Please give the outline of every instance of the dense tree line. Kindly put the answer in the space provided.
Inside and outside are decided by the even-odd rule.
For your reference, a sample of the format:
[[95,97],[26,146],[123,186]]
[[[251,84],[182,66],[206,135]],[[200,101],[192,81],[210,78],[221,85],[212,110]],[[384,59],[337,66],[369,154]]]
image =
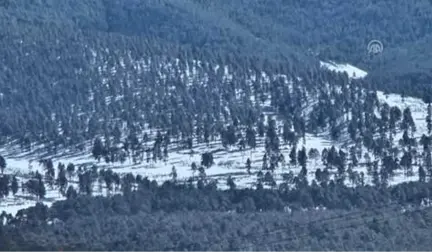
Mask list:
[[[257,249],[320,249],[324,247],[330,249],[420,249],[430,245],[427,232],[423,230],[430,226],[430,209],[418,210],[429,206],[429,201],[425,199],[432,189],[430,183],[418,182],[406,183],[388,188],[381,188],[369,186],[350,188],[331,182],[323,187],[316,184],[308,185],[290,190],[244,189],[216,190],[216,186],[208,184],[203,188],[188,185],[176,185],[171,182],[165,182],[162,186],[144,179],[139,182],[138,188],[123,195],[104,197],[75,196],[63,201],[56,202],[49,208],[39,203],[34,207],[19,211],[15,217],[5,214],[1,215],[0,249],[9,250],[59,250],[101,249],[106,250],[207,250],[211,249],[232,250]],[[309,205],[321,206],[316,209],[300,210]],[[355,206],[355,210],[337,210],[340,209],[351,209]],[[402,227],[405,231],[399,232]]]

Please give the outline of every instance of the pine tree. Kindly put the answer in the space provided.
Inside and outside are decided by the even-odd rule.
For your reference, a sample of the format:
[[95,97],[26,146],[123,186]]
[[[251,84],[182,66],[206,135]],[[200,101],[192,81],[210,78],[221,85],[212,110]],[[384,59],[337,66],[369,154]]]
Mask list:
[[14,196],[17,193],[19,188],[18,189],[19,185],[18,187],[18,181],[16,177],[17,176],[13,176],[11,185],[11,189]]
[[421,182],[425,182],[426,180],[426,173],[422,166],[419,166],[418,171],[419,181]]
[[290,159],[290,164],[294,166],[298,165],[297,164],[297,157],[296,146],[293,146],[289,155]]
[[7,165],[6,161],[4,157],[0,155],[0,168],[1,174],[4,174],[4,171]]
[[2,175],[0,178],[0,198],[3,197],[7,197],[9,194],[9,176],[7,175]]
[[328,153],[329,153],[327,148],[323,148],[322,152],[321,153],[321,160],[323,164],[323,165],[327,166],[329,164],[327,163]]
[[316,163],[320,155],[319,151],[315,148],[311,148],[310,150],[309,148],[308,157],[312,160],[314,160],[314,166],[316,166]]
[[262,120],[261,119],[258,123],[257,127],[258,129],[258,133],[259,137],[263,137],[265,132],[265,130],[264,121]]
[[68,177],[69,175],[69,180],[71,180],[71,178],[72,178],[75,171],[75,167],[73,163],[70,163],[68,164],[66,170],[67,168]]
[[403,155],[400,161],[400,164],[403,168],[404,166],[404,172],[405,176],[411,176],[412,172],[411,173],[412,161],[412,156],[410,152],[406,151]]
[[264,153],[263,157],[263,161],[262,170],[267,170],[268,168],[268,162],[267,153]]
[[59,186],[59,188],[60,192],[64,194],[67,187],[67,181],[68,183],[66,176],[66,170],[63,165],[62,167],[61,165],[57,178],[57,183]]
[[177,180],[177,171],[174,165],[172,168],[172,170],[171,174],[173,182],[176,182]]
[[401,120],[402,114],[402,113],[398,107],[396,106],[392,106],[390,110],[390,118],[389,122],[390,128],[393,132],[394,131],[396,130],[396,123]]
[[230,176],[227,178],[227,185],[230,189],[231,190],[235,190],[236,186],[236,185],[233,178]]
[[307,159],[306,149],[304,146],[302,149],[298,151],[298,163],[299,163],[301,167],[306,167]]
[[45,197],[46,193],[45,185],[44,184],[41,178],[40,180],[39,178],[38,183],[38,195],[39,199],[43,199]]
[[308,170],[307,170],[306,166],[302,166],[301,170],[300,171],[299,176],[303,179],[307,179]]
[[199,167],[198,172],[199,170],[199,174],[200,180],[204,180],[206,179],[206,175],[204,167],[200,166],[202,167]]
[[430,177],[432,177],[432,152],[430,147],[424,151],[424,165],[426,172],[427,170],[427,175]]
[[283,126],[283,134],[282,136],[285,143],[288,143],[290,139],[291,133],[291,126],[289,122],[287,121],[286,120]]
[[351,163],[353,167],[357,167],[358,163],[358,159],[356,153],[355,147],[351,147],[350,150],[350,155]]
[[246,167],[248,175],[249,174],[251,174],[251,160],[248,158],[246,162]]
[[73,186],[69,186],[67,190],[66,195],[67,199],[73,199],[77,197],[77,193]]
[[415,125],[410,108],[408,107],[404,109],[403,113],[403,117],[401,125],[401,129],[406,131],[410,129],[411,127],[411,131],[414,132],[416,131],[415,126]]
[[251,127],[248,127],[247,131],[246,129],[246,140],[247,144],[250,148],[255,149],[256,147],[256,134],[255,130]]
[[202,154],[201,161],[201,165],[206,166],[204,167],[210,168],[214,163],[213,154],[210,152],[206,152]]
[[427,110],[427,114],[426,119],[428,134],[431,135],[432,131],[432,107],[431,103],[428,103]]
[[376,162],[373,162],[372,179],[372,181],[373,185],[378,186],[380,186],[380,176],[378,168],[378,162],[374,161]]
[[195,173],[198,169],[198,168],[195,162],[192,162],[191,167],[192,173],[195,174]]
[[53,163],[51,159],[47,159],[46,161],[45,159],[45,179],[50,188],[53,189],[54,184],[55,180],[55,171]]
[[99,162],[104,153],[105,149],[104,144],[103,144],[101,139],[100,138],[96,138],[93,145],[92,152],[93,157]]

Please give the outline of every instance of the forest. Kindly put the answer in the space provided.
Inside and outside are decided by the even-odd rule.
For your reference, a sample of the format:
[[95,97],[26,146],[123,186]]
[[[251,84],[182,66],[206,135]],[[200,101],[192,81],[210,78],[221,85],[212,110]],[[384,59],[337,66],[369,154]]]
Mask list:
[[[68,199],[54,202],[51,208],[41,204],[19,211],[16,216],[2,212],[0,230],[0,250],[344,250],[426,250],[432,246],[428,231],[431,224],[429,201],[432,188],[432,98],[429,45],[431,41],[432,9],[430,1],[374,0],[357,1],[351,0],[238,1],[216,0],[16,0],[0,2],[0,146],[36,156],[44,172],[31,172],[24,178],[8,172],[8,157],[0,155],[0,200],[21,191],[27,196],[43,200],[48,189],[56,190]],[[259,169],[253,168],[249,158],[242,167],[255,186],[241,189],[232,176],[224,178],[227,189],[219,189],[220,182],[206,174],[215,166],[214,151],[199,152],[200,162],[190,164],[191,176],[180,180],[176,167],[172,167],[169,180],[161,184],[144,176],[103,168],[103,164],[123,164],[129,160],[135,164],[166,162],[178,149],[194,151],[198,145],[210,146],[219,142],[224,149],[246,153],[263,143],[265,150],[259,161]],[[420,128],[410,107],[400,108],[378,99],[378,91],[423,99],[425,128]],[[348,62],[369,71],[365,79],[352,79],[346,74],[329,71],[320,67],[320,61]],[[54,164],[52,157],[77,153],[91,155],[95,161],[94,165]],[[307,135],[326,136],[332,144],[322,150],[304,147]],[[384,43],[384,52],[377,56],[369,56],[365,47],[371,39],[378,39]],[[389,184],[401,173],[412,181],[393,185]],[[276,173],[281,171],[283,180],[276,183]],[[289,148],[289,156],[282,153],[284,147]],[[292,171],[300,167],[298,175]]]
[[[308,185],[300,184],[294,189],[240,189],[219,190],[212,184],[203,187],[190,185],[182,185],[167,181],[161,185],[146,179],[135,179],[133,183],[137,190],[127,189],[123,195],[114,195],[110,197],[95,197],[71,194],[68,200],[55,202],[50,209],[41,204],[18,212],[15,217],[5,214],[1,215],[3,221],[0,227],[0,249],[5,250],[189,250],[292,250],[299,249],[322,250],[353,250],[357,249],[380,250],[407,250],[426,249],[430,244],[429,234],[431,214],[428,202],[421,202],[421,198],[431,193],[432,188],[430,183],[416,182],[389,187],[360,186],[354,189],[334,182]],[[309,205],[321,206],[317,208],[301,208]]]

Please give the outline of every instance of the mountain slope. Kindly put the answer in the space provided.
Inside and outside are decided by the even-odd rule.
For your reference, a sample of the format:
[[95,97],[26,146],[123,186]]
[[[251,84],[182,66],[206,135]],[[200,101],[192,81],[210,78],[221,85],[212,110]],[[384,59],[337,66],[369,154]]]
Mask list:
[[[379,170],[386,171],[385,159],[387,150],[397,149],[394,155],[400,160],[407,153],[404,146],[400,141],[404,137],[399,125],[392,135],[392,130],[386,132],[384,138],[394,142],[388,147],[384,145],[381,150],[374,145],[370,146],[366,141],[368,126],[359,129],[365,132],[358,143],[349,136],[349,124],[353,122],[354,109],[347,114],[340,114],[337,120],[341,128],[338,137],[333,136],[333,126],[315,127],[314,114],[319,113],[320,109],[332,105],[320,105],[319,102],[331,102],[332,98],[324,99],[324,95],[343,95],[340,90],[349,83],[331,85],[323,83],[313,88],[309,87],[300,93],[299,97],[305,97],[301,102],[301,114],[309,119],[307,123],[308,132],[303,133],[295,121],[292,131],[297,138],[285,142],[285,125],[290,119],[283,114],[274,101],[274,93],[264,93],[264,101],[257,100],[262,94],[244,96],[248,86],[239,87],[233,92],[239,100],[247,98],[257,106],[262,107],[265,127],[271,126],[271,120],[275,120],[280,143],[276,154],[283,156],[284,161],[276,163],[276,168],[273,173],[265,163],[265,155],[272,163],[272,151],[268,150],[268,136],[256,136],[256,148],[241,147],[242,136],[235,143],[227,145],[223,132],[231,126],[232,120],[228,117],[238,109],[229,103],[219,119],[226,122],[220,138],[213,134],[208,144],[195,127],[191,147],[186,147],[182,139],[175,136],[167,147],[167,156],[161,159],[153,152],[136,159],[133,151],[124,163],[115,160],[105,163],[98,162],[91,156],[92,146],[88,144],[81,153],[74,149],[69,149],[69,154],[51,155],[55,165],[72,163],[85,169],[97,164],[98,170],[109,169],[121,174],[130,173],[155,179],[160,183],[172,179],[172,168],[175,167],[178,182],[186,182],[191,178],[198,179],[204,176],[208,179],[218,181],[219,188],[226,188],[226,179],[231,176],[238,187],[255,187],[259,181],[272,188],[278,187],[287,182],[288,177],[294,178],[303,172],[301,165],[292,162],[291,151],[305,147],[307,154],[307,180],[310,182],[317,179],[317,170],[328,170],[331,179],[337,180],[341,176],[339,168],[327,166],[323,149],[330,150],[333,146],[350,156],[345,161],[349,169],[342,172],[347,176],[345,183],[354,187],[357,183],[377,184],[370,162],[377,162]],[[388,95],[378,92],[376,98],[377,104],[371,108],[379,114],[382,106],[397,107],[402,111],[407,108],[411,109],[416,129],[414,136],[418,139],[428,131],[425,122],[427,105],[420,100],[413,98],[402,98],[395,94]],[[30,171],[44,173],[43,166],[38,165],[29,170],[27,163],[39,159],[45,152],[45,146],[33,147],[33,153],[23,153],[19,147],[15,149],[10,146],[1,153],[6,156],[9,163],[6,174],[18,173],[24,175]],[[415,174],[423,161],[413,161],[409,167],[397,166],[384,183],[395,184],[419,179],[419,174]],[[341,65],[322,62],[322,66],[333,71],[344,72],[351,78],[361,80],[367,73],[348,64]],[[3,202],[2,209],[12,213],[32,203],[22,198],[27,194],[19,194]],[[199,76],[199,63],[183,76],[184,80],[192,88],[196,85],[203,87],[212,84]],[[141,133],[136,132],[138,139],[143,139],[143,144],[151,149],[152,144],[157,138],[157,131],[145,127]],[[203,174],[190,168],[194,163],[201,167],[204,153],[212,153],[213,164],[206,168]],[[49,204],[64,197],[56,189],[48,191],[45,202]],[[279,78],[285,78],[284,75],[270,75],[262,73],[263,84],[270,83],[276,85]],[[373,95],[364,98],[352,96],[352,103],[367,107],[368,100],[373,99]],[[286,80],[280,83],[294,93],[296,88],[292,81]],[[96,182],[93,186],[94,193],[98,194],[107,192]],[[368,93],[361,86],[357,87],[351,82],[351,88],[360,94]],[[126,97],[111,97],[105,101],[118,103],[124,101]],[[418,155],[422,154],[421,145],[409,147]],[[229,70],[224,73],[224,79],[229,80],[233,78]],[[251,84],[258,77],[253,75],[244,82]],[[243,127],[237,127],[236,131],[244,135],[247,129]],[[380,144],[382,137],[376,135],[374,144]],[[123,143],[129,136],[126,130],[122,138]],[[312,156],[311,150],[318,150],[318,156]],[[251,161],[250,172],[247,168],[247,158]],[[173,65],[167,64],[165,69],[175,69]],[[78,189],[78,178],[72,183]],[[354,155],[359,164],[353,165]],[[324,89],[317,89],[322,85],[329,85]],[[150,137],[146,141],[142,133]],[[196,125],[201,125],[197,116]],[[121,143],[113,138],[109,138],[116,143]],[[115,118],[110,123],[117,124]],[[413,156],[415,160],[419,160],[419,156]],[[381,124],[380,119],[373,123]],[[259,122],[255,129],[259,131]],[[336,111],[339,105],[334,104]],[[365,116],[371,112],[363,112]],[[243,106],[248,106],[246,101]],[[152,69],[149,66],[143,68]]]
[[[380,90],[390,93],[395,90],[404,96],[427,97],[429,76],[427,43],[430,39],[430,5],[420,0],[413,5],[383,1],[295,1],[289,4],[281,1],[255,1],[249,4],[244,1],[148,1],[128,0],[124,1],[18,0],[0,10],[0,50],[3,70],[0,74],[0,141],[7,159],[23,158],[36,160],[54,157],[56,161],[88,163],[95,142],[100,139],[103,146],[92,156],[104,159],[109,168],[167,179],[172,166],[176,166],[182,180],[188,179],[193,160],[199,166],[208,166],[204,176],[217,176],[224,180],[229,169],[239,184],[251,185],[264,179],[270,187],[283,180],[287,166],[295,174],[309,174],[309,181],[315,178],[317,169],[327,169],[330,177],[345,180],[348,166],[355,158],[347,157],[346,152],[357,157],[359,163],[357,173],[350,171],[351,184],[360,183],[360,172],[367,173],[362,182],[386,183],[394,181],[416,179],[412,170],[423,168],[431,172],[429,144],[430,130],[425,127],[428,105],[415,98],[404,100],[395,95],[385,96]],[[319,59],[326,61],[344,59],[364,67],[365,71],[357,72],[354,80],[349,74],[332,73],[321,68]],[[384,55],[373,58],[365,57],[365,46],[371,38],[382,39],[385,45]],[[304,145],[306,151],[317,148],[320,155],[306,165],[298,165],[297,155]],[[338,153],[331,164],[323,153],[324,147]],[[217,163],[205,165],[202,154],[212,153]],[[245,174],[246,156],[251,157],[251,168],[256,174]],[[24,169],[21,164],[7,168],[8,174]],[[64,158],[65,154],[79,156],[82,160]],[[130,166],[119,163],[126,154]],[[323,64],[339,71],[340,65]],[[98,169],[108,168],[103,159]],[[418,111],[406,110],[419,106]],[[191,151],[193,156],[185,160]]]

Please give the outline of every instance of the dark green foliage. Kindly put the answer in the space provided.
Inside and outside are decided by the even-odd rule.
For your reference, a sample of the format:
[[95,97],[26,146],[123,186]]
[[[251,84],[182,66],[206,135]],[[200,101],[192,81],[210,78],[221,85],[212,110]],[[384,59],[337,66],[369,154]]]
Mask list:
[[3,174],[7,164],[5,159],[4,157],[0,155],[0,168],[1,174]]
[[[257,1],[247,4],[241,1],[220,1],[183,0],[179,2],[153,0],[149,1],[111,1],[99,0],[31,1],[10,1],[8,8],[0,8],[0,52],[7,67],[0,75],[2,95],[0,100],[1,134],[0,141],[5,142],[8,136],[18,140],[23,150],[30,150],[35,142],[46,144],[49,151],[55,153],[62,147],[73,147],[71,151],[83,150],[83,141],[111,133],[117,143],[122,136],[118,121],[106,128],[109,119],[120,117],[138,130],[138,115],[143,115],[150,127],[169,128],[174,136],[183,133],[186,139],[194,133],[192,117],[203,117],[200,133],[206,140],[214,134],[213,120],[219,116],[221,99],[229,103],[233,125],[258,125],[257,134],[262,136],[266,133],[262,120],[257,123],[259,112],[248,104],[238,105],[234,103],[234,90],[247,71],[283,72],[290,76],[313,72],[314,77],[305,75],[305,82],[317,81],[317,59],[349,61],[371,71],[365,87],[397,92],[426,98],[431,77],[426,71],[429,61],[427,50],[430,28],[430,5],[422,1],[409,4],[401,0],[384,2],[344,0],[315,2],[298,0],[288,3],[279,0]],[[209,75],[212,84],[206,89],[194,85],[190,90],[180,83],[177,75],[170,78],[164,84],[154,85],[160,78],[156,73],[157,69],[151,67],[148,74],[139,73],[135,63],[143,60],[166,64],[176,58],[181,61],[180,71],[194,59],[210,63],[201,71],[206,72],[217,64],[230,66],[235,76],[232,86],[224,85],[224,91],[214,95],[216,83],[222,83],[219,73]],[[288,120],[292,120],[297,135],[304,136],[306,127],[303,117],[298,112],[298,103],[302,101],[301,89],[296,89],[291,93],[284,90],[280,80],[275,79],[270,87],[262,87],[257,80],[252,90],[246,90],[246,96],[256,92],[256,97],[263,101],[268,97],[263,91],[271,92],[271,103]],[[342,129],[333,116],[329,121],[322,117],[331,106],[324,103],[318,105],[321,109],[314,111],[312,123],[314,132],[330,123],[332,136],[338,138]],[[385,49],[381,59],[370,59],[365,56],[367,42],[376,38],[384,42]],[[226,137],[228,146],[237,142],[237,135],[228,127]],[[106,148],[98,141],[92,154],[99,160]],[[176,92],[170,95],[163,91],[165,86],[177,86]],[[253,136],[246,134],[247,145],[253,148],[255,144]],[[123,96],[124,100],[111,101],[108,105],[106,98]],[[121,83],[127,79],[132,83],[127,89]],[[284,141],[293,138],[285,129]],[[141,92],[143,96],[134,98],[134,92]],[[180,103],[184,105],[186,111],[179,111]],[[106,161],[112,162],[113,157],[104,156]],[[155,152],[156,161],[163,154]],[[119,64],[125,65],[122,71],[118,69]],[[118,68],[117,73],[110,73],[113,68]],[[171,116],[167,111],[178,111]],[[58,131],[59,121],[63,131]],[[406,47],[412,48],[408,55]],[[157,147],[165,151],[164,146]]]
[[[46,192],[44,183],[65,193],[68,200],[56,202],[50,210],[41,205],[19,212],[15,219],[7,217],[9,225],[0,225],[0,250],[349,250],[429,249],[432,239],[426,231],[431,228],[430,210],[402,216],[383,210],[384,222],[376,213],[342,222],[352,226],[343,229],[338,223],[323,224],[315,223],[300,228],[297,221],[340,214],[341,209],[357,208],[364,214],[366,208],[388,203],[419,205],[431,195],[432,154],[429,136],[420,139],[423,158],[418,162],[417,139],[413,137],[416,127],[409,108],[402,110],[378,102],[375,89],[423,98],[429,104],[426,122],[429,135],[432,130],[430,100],[431,93],[430,52],[432,9],[427,1],[365,1],[343,0],[327,1],[297,0],[291,1],[169,0],[44,0],[0,0],[0,51],[3,68],[0,72],[0,144],[16,140],[23,151],[32,151],[37,144],[44,144],[43,153],[56,154],[62,150],[90,152],[96,160],[108,163],[125,162],[130,158],[134,164],[168,159],[171,142],[179,143],[193,154],[195,143],[221,141],[225,147],[256,148],[258,140],[264,140],[266,152],[255,189],[238,189],[231,175],[226,182],[230,190],[218,192],[215,181],[204,170],[214,165],[213,152],[201,153],[201,166],[191,164],[194,175],[186,186],[181,183],[173,166],[171,180],[161,185],[131,174],[122,177],[110,170],[59,165],[57,176],[51,159],[41,159],[45,171],[44,178],[38,173],[23,184],[22,189],[39,198],[44,198]],[[308,133],[329,132],[332,140],[341,140],[346,129],[353,142],[362,142],[376,160],[365,159],[374,186],[365,186],[365,174],[354,171],[362,156],[353,149],[348,152],[334,147],[322,150],[321,159],[325,167],[315,170],[315,180],[308,181],[307,159],[316,160],[320,157],[318,150],[297,149],[299,142]],[[367,79],[349,81],[346,74],[337,74],[319,69],[318,60],[348,61],[369,71]],[[300,174],[285,173],[283,184],[277,185],[273,173],[283,159],[279,137],[290,147],[289,162],[292,169],[301,166]],[[409,175],[414,165],[418,165],[419,181],[388,187],[389,180],[402,167]],[[0,178],[0,198],[18,190],[18,180],[3,174]],[[376,58],[366,56],[366,45],[372,38],[384,42],[384,53]],[[262,78],[256,78],[250,85],[247,81],[263,72],[271,76],[281,73],[286,74],[294,83],[288,84],[278,77],[265,84]],[[108,193],[124,192],[107,198],[90,196],[96,182],[106,185]],[[283,128],[279,129],[272,117],[264,121],[264,114],[268,109],[284,119]],[[194,67],[198,77],[187,83],[181,76]],[[310,209],[323,205],[328,211],[299,214],[301,207]],[[400,128],[404,131],[399,147],[393,145],[392,138]],[[227,65],[234,79],[226,80],[222,70],[212,71]],[[79,193],[67,182],[77,173]],[[0,168],[2,175],[6,167],[6,160],[0,156]],[[144,130],[156,130],[156,137],[141,134]],[[296,213],[288,218],[284,209],[293,208]],[[343,185],[346,176],[356,188]],[[283,232],[276,235],[265,232],[282,228]],[[247,159],[246,168],[251,175],[251,160]],[[93,141],[91,150],[86,149],[85,141]],[[402,150],[401,161],[392,153]],[[164,69],[167,64],[175,65],[174,69]],[[210,80],[202,86],[203,75]],[[303,115],[306,107],[311,111],[309,115]],[[193,60],[202,60],[201,66]]]
[[[301,188],[282,192],[262,189],[236,189],[233,181],[229,178],[228,183],[232,189],[225,191],[216,191],[205,185],[200,190],[167,182],[158,187],[141,180],[142,186],[138,191],[131,191],[123,196],[101,197],[77,196],[70,187],[67,193],[69,200],[56,202],[48,209],[41,205],[19,211],[15,218],[7,217],[9,225],[2,226],[0,250],[27,250],[31,249],[48,250],[66,249],[71,250],[205,250],[226,249],[241,250],[248,249],[297,250],[302,249],[321,250],[325,248],[333,250],[361,249],[373,249],[418,250],[431,245],[428,233],[423,230],[431,227],[431,209],[417,210],[403,214],[401,206],[409,202],[417,209],[423,196],[432,189],[429,183],[413,182],[399,185],[384,191],[378,188],[369,187],[347,188],[332,182],[324,188],[312,183]],[[301,207],[307,206],[311,207],[316,204],[325,205],[331,210],[311,210],[307,212],[299,211]],[[349,209],[353,202],[360,210],[336,210],[341,207]],[[287,205],[291,209],[287,214]]]

